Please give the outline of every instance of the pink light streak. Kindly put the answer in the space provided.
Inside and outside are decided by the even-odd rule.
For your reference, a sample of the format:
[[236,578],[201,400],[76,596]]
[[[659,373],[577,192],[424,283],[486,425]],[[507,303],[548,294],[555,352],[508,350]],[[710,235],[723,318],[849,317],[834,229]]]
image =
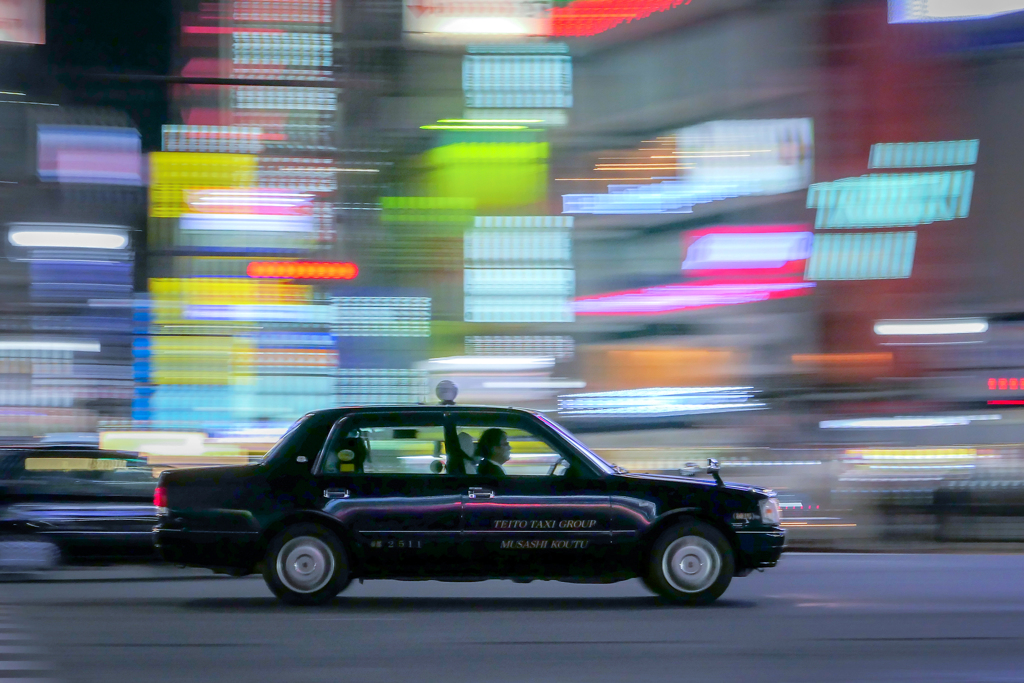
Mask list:
[[750,303],[809,294],[815,283],[800,281],[785,282],[674,284],[586,297],[578,297],[573,304],[576,315],[655,315],[718,306]]
[[258,28],[241,28],[235,27],[205,26],[187,25],[182,27],[182,32],[188,34],[224,34],[247,33],[284,33],[284,29]]

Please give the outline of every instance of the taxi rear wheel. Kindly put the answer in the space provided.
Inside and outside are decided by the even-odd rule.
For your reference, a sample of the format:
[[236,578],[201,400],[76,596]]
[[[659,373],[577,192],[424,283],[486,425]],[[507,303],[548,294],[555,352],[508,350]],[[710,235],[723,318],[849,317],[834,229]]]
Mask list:
[[709,524],[695,520],[688,520],[675,525],[661,534],[654,544],[649,561],[645,584],[664,599],[681,604],[698,605],[709,604],[721,596],[730,584],[735,568],[734,554],[728,541],[723,534]]
[[335,533],[317,524],[298,524],[287,528],[273,539],[268,548],[264,563],[264,578],[271,591],[284,602],[295,605],[316,605],[326,603],[337,595],[350,582],[350,573],[347,558],[343,545]]

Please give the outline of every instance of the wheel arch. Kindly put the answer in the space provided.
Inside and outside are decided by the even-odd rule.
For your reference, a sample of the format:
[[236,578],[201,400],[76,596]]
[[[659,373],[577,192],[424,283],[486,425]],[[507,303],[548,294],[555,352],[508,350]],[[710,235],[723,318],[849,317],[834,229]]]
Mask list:
[[335,518],[325,513],[311,510],[303,510],[290,513],[276,520],[265,528],[260,536],[259,545],[259,557],[261,562],[273,538],[289,527],[297,524],[310,523],[321,525],[336,534],[343,545],[346,552],[350,571],[357,569],[358,558],[355,552],[354,540],[350,531]]
[[734,530],[721,519],[701,508],[695,507],[688,507],[671,510],[658,517],[646,531],[642,540],[642,550],[644,559],[648,556],[656,540],[665,530],[685,519],[692,519],[709,524],[721,533],[729,543],[733,553],[736,566],[739,567],[741,560],[739,541],[738,537]]

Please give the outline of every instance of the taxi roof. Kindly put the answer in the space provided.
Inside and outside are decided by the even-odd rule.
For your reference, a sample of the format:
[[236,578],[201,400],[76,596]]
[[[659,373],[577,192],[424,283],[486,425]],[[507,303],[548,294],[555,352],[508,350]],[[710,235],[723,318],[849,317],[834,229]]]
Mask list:
[[452,412],[468,412],[477,413],[500,412],[534,416],[542,416],[543,414],[537,411],[509,406],[500,406],[449,404],[435,403],[437,404],[402,404],[358,406],[348,406],[312,411],[308,415],[327,415],[336,419],[348,414],[359,412],[435,412],[439,411]]

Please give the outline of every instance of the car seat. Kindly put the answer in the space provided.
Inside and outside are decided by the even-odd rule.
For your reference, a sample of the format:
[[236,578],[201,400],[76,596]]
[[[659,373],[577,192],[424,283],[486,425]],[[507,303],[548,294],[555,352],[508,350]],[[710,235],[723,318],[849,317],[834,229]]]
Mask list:
[[460,432],[457,436],[460,448],[464,455],[465,470],[467,474],[477,474],[477,465],[481,459],[474,457],[475,445],[474,441],[471,435],[465,432]]

